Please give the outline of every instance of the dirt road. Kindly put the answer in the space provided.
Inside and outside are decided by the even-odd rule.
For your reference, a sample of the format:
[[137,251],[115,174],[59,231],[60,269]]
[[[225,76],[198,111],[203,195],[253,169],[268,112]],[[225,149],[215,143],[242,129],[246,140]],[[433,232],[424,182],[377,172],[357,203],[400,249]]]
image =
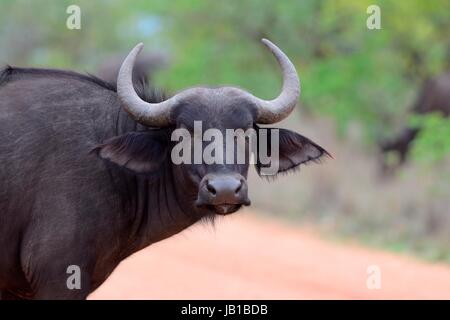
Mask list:
[[[450,266],[420,262],[415,259],[347,244],[339,244],[323,240],[312,231],[291,226],[272,220],[264,219],[245,211],[219,220],[214,230],[211,226],[197,225],[176,236],[152,246],[132,256],[121,264],[106,283],[89,297],[95,299],[317,299],[395,299],[450,299]],[[379,266],[381,288],[369,290],[367,286],[367,268],[373,265]]]

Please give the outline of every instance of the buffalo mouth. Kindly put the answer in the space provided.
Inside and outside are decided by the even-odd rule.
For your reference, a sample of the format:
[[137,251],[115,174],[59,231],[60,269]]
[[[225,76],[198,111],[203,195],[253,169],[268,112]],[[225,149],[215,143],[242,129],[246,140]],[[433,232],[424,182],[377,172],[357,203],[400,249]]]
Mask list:
[[218,205],[206,205],[206,208],[211,211],[212,211],[217,214],[222,215],[227,215],[235,212],[239,210],[242,206],[242,204],[222,204]]

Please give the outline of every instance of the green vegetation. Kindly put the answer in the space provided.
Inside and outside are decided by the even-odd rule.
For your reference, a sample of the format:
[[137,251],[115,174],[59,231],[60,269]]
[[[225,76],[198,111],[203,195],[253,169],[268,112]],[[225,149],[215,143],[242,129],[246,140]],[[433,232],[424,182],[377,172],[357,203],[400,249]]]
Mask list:
[[436,0],[430,3],[421,1],[376,1],[381,8],[382,30],[368,30],[366,26],[367,7],[374,2],[369,0],[307,1],[238,0],[224,1],[176,0],[168,2],[160,0],[127,2],[123,1],[76,1],[82,12],[82,30],[69,30],[65,27],[66,9],[73,1],[39,1],[19,0],[0,2],[2,15],[0,37],[7,45],[2,47],[2,58],[12,58],[16,64],[50,65],[90,70],[109,52],[126,51],[138,41],[145,41],[148,50],[159,47],[169,50],[173,60],[172,68],[158,78],[159,85],[175,90],[201,83],[215,84],[230,83],[242,86],[263,97],[272,97],[279,89],[279,78],[275,65],[261,48],[259,41],[263,36],[271,39],[282,47],[297,65],[303,81],[303,102],[311,111],[332,116],[343,134],[352,122],[359,122],[369,143],[390,135],[403,121],[405,114],[424,78],[438,74],[448,66],[450,19],[450,3],[445,0]]
[[445,118],[439,112],[426,115],[418,116],[412,116],[410,122],[412,126],[423,128],[419,134],[417,139],[415,139],[413,147],[413,154],[414,158],[423,162],[430,164],[445,159],[450,153],[450,118]]

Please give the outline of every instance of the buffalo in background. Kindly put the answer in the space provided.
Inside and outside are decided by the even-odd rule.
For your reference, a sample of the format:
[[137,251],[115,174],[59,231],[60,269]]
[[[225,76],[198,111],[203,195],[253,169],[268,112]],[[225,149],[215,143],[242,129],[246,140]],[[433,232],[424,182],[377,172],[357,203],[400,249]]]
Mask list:
[[[170,59],[167,53],[160,51],[152,51],[154,52],[144,53],[137,57],[133,72],[133,83],[139,83],[143,82],[147,85],[151,83],[153,75],[158,71],[167,67],[169,64]],[[106,58],[99,66],[95,75],[103,80],[110,83],[115,84],[116,82],[120,67],[127,54],[115,54]]]
[[[412,114],[422,115],[434,112],[438,112],[447,118],[450,114],[450,70],[434,78],[427,79],[422,86],[420,93],[411,110]],[[387,163],[385,154],[389,153],[394,153],[398,155],[398,161],[397,166],[404,164],[407,159],[412,142],[420,132],[420,128],[414,127],[406,127],[395,137],[380,143],[380,148],[383,156],[382,165],[382,170],[386,172],[394,168]]]

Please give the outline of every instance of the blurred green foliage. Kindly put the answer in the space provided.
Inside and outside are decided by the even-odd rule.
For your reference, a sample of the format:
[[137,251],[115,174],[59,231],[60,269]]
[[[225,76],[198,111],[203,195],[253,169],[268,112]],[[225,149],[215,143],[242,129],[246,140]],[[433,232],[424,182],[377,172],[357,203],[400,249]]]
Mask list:
[[[22,0],[14,1],[3,0],[0,4],[2,14],[0,34],[3,45],[1,54],[21,64],[48,65],[60,67],[74,67],[90,71],[108,52],[125,51],[138,41],[144,41],[149,49],[160,47],[170,50],[174,62],[171,69],[158,79],[160,84],[174,90],[198,84],[218,84],[229,83],[244,87],[265,98],[273,97],[279,90],[279,74],[273,61],[267,57],[259,42],[263,36],[271,39],[287,52],[297,66],[303,83],[303,101],[306,107],[316,112],[327,114],[334,117],[342,134],[349,124],[356,121],[361,124],[368,142],[389,136],[401,123],[405,112],[414,97],[418,87],[424,78],[441,72],[448,64],[450,20],[450,4],[447,0],[421,1],[376,1],[381,8],[382,30],[368,30],[366,26],[367,8],[373,0],[297,1],[250,0],[244,1],[173,0],[169,2],[161,0],[115,1]],[[69,30],[65,27],[66,9],[69,4],[78,4],[82,11],[82,30]]]
[[[163,48],[172,55],[172,68],[157,78],[157,83],[173,91],[199,84],[232,84],[243,87],[264,98],[274,97],[280,86],[279,72],[258,41],[263,37],[267,37],[283,48],[295,63],[301,76],[303,87],[302,103],[308,110],[333,117],[341,134],[345,133],[350,124],[359,122],[367,142],[372,143],[390,136],[405,124],[405,115],[424,79],[439,73],[449,66],[450,2],[446,0],[422,1],[376,1],[381,9],[381,30],[368,30],[366,26],[367,7],[374,2],[370,0],[344,0],[274,1],[270,0],[222,1],[194,0],[139,0],[135,1],[101,0],[96,1],[44,0],[37,1],[25,0],[10,1],[2,0],[0,4],[2,15],[0,23],[0,38],[3,45],[0,50],[0,62],[77,68],[82,71],[92,71],[109,52],[125,52],[139,41],[145,42],[148,50]],[[68,30],[64,25],[68,15],[64,12],[70,4],[80,5],[82,12],[82,30]],[[430,136],[434,128],[426,126]]]
[[410,123],[412,127],[419,127],[422,129],[419,133],[418,137],[413,141],[413,154],[414,158],[427,163],[433,163],[445,159],[450,153],[450,118],[445,117],[438,113],[431,113],[433,114],[411,116]]

